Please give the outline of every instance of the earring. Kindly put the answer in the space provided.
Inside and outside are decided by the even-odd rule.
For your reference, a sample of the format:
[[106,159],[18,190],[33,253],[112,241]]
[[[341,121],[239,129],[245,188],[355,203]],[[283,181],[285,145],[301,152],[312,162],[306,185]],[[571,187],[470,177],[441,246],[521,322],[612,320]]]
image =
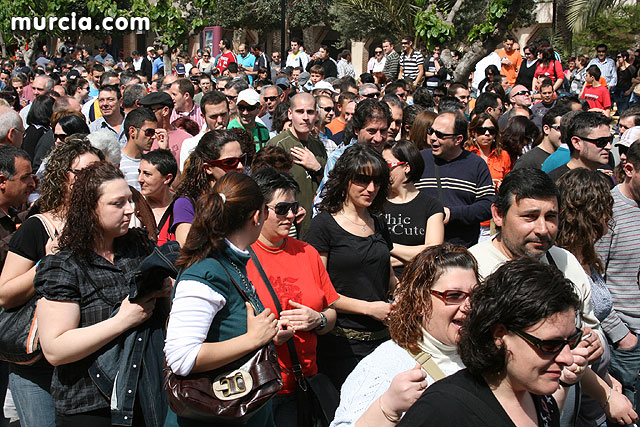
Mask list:
[[259,222],[257,222],[256,225],[258,227],[262,224]]

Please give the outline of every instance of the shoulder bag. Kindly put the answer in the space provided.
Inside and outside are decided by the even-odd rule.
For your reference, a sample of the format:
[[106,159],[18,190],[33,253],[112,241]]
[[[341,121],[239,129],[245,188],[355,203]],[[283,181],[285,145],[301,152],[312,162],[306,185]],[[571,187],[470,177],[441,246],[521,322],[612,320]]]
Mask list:
[[[297,423],[297,427],[327,427],[333,419],[339,403],[339,393],[326,375],[319,373],[310,377],[304,377],[302,369],[293,340],[289,338],[287,345],[292,364],[292,370],[296,379]],[[248,248],[252,260],[262,279],[271,295],[278,313],[283,310],[276,294],[271,285],[269,280],[252,248]]]
[[[32,365],[42,357],[42,353],[39,345],[38,326],[36,311],[38,296],[34,295],[31,299],[24,304],[18,307],[6,310],[0,308],[0,348],[0,360],[22,365]],[[32,215],[38,218],[42,223],[50,239],[55,239],[57,233],[55,227],[48,219],[45,215],[41,214]]]
[[[165,388],[168,392],[169,407],[179,416],[208,423],[245,423],[274,396],[281,390],[283,384],[275,346],[270,342],[256,351],[213,371],[183,376],[175,375],[169,367],[165,367]],[[244,300],[251,303],[256,313],[258,312],[245,290],[240,287],[223,264],[219,261],[229,278]]]

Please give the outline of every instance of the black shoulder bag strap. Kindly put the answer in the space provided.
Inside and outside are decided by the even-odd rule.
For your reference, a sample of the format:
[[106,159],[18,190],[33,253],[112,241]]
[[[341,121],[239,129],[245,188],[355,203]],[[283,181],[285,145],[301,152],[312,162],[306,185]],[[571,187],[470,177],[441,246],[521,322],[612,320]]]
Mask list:
[[166,209],[157,226],[157,236],[155,237],[158,237],[164,225],[167,221],[170,221],[170,227],[173,220],[173,210],[175,202],[175,197],[170,204]]
[[[293,372],[299,387],[306,392],[307,390],[307,386],[303,374],[301,365],[292,339],[287,340],[287,345],[290,355]],[[274,302],[274,303],[279,315],[282,311],[282,308],[276,293],[273,289],[268,278],[261,265],[257,256],[250,246],[248,249],[251,258]]]
[[439,165],[436,162],[434,157],[434,168],[438,191],[438,196],[441,203],[444,206],[442,187],[440,173]]
[[259,314],[259,311],[255,304],[250,298],[246,291],[241,287],[236,282],[231,275],[228,270],[221,261],[215,258],[214,258],[223,268],[223,269],[231,281],[242,297],[245,301],[250,303],[253,308],[256,315]]
[[550,266],[551,265],[555,267],[558,268],[556,263],[552,256],[551,255],[549,251],[547,251],[546,254],[546,258]]

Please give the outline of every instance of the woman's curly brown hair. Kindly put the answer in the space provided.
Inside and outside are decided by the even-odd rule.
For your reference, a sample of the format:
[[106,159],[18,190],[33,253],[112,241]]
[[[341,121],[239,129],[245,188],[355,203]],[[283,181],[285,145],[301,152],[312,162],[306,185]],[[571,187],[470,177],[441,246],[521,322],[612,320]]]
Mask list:
[[607,233],[609,222],[613,215],[613,199],[609,187],[610,179],[601,173],[582,168],[577,168],[568,172],[558,179],[557,184],[560,195],[560,203],[557,245],[573,253],[583,265],[589,266],[600,274],[604,273],[604,266],[595,249],[595,242]]
[[447,269],[458,268],[473,270],[478,282],[479,278],[476,260],[465,247],[444,242],[440,245],[428,247],[416,256],[405,268],[401,281],[396,288],[394,295],[395,303],[389,317],[389,329],[392,340],[401,347],[413,353],[418,353],[420,349],[418,344],[423,340],[422,330],[426,319],[430,319],[432,310],[430,289]]
[[40,197],[37,202],[41,212],[56,212],[54,213],[65,215],[68,207],[68,174],[71,166],[78,157],[86,153],[90,153],[94,154],[102,161],[104,161],[104,154],[99,150],[91,146],[87,138],[83,135],[76,134],[68,136],[65,142],[54,149],[51,153],[47,161],[44,175],[40,184]]

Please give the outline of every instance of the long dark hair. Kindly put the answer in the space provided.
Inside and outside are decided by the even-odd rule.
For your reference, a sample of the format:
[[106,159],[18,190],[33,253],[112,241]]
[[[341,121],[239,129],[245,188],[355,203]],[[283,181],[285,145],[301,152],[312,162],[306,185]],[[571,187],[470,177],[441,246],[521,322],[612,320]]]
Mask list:
[[379,190],[372,204],[368,209],[373,213],[381,212],[388,194],[390,170],[387,163],[377,151],[367,145],[356,143],[346,149],[339,159],[330,173],[323,194],[323,199],[318,209],[332,213],[337,213],[342,209],[347,197],[349,186],[356,174],[367,174],[378,177],[381,183]]
[[186,268],[197,262],[201,261],[214,253],[222,251],[225,244],[224,239],[233,233],[244,227],[257,210],[263,209],[264,203],[264,197],[257,183],[247,175],[236,172],[230,172],[217,181],[213,188],[205,193],[198,199],[194,218],[185,243],[181,249],[180,255],[176,263],[179,268]]

